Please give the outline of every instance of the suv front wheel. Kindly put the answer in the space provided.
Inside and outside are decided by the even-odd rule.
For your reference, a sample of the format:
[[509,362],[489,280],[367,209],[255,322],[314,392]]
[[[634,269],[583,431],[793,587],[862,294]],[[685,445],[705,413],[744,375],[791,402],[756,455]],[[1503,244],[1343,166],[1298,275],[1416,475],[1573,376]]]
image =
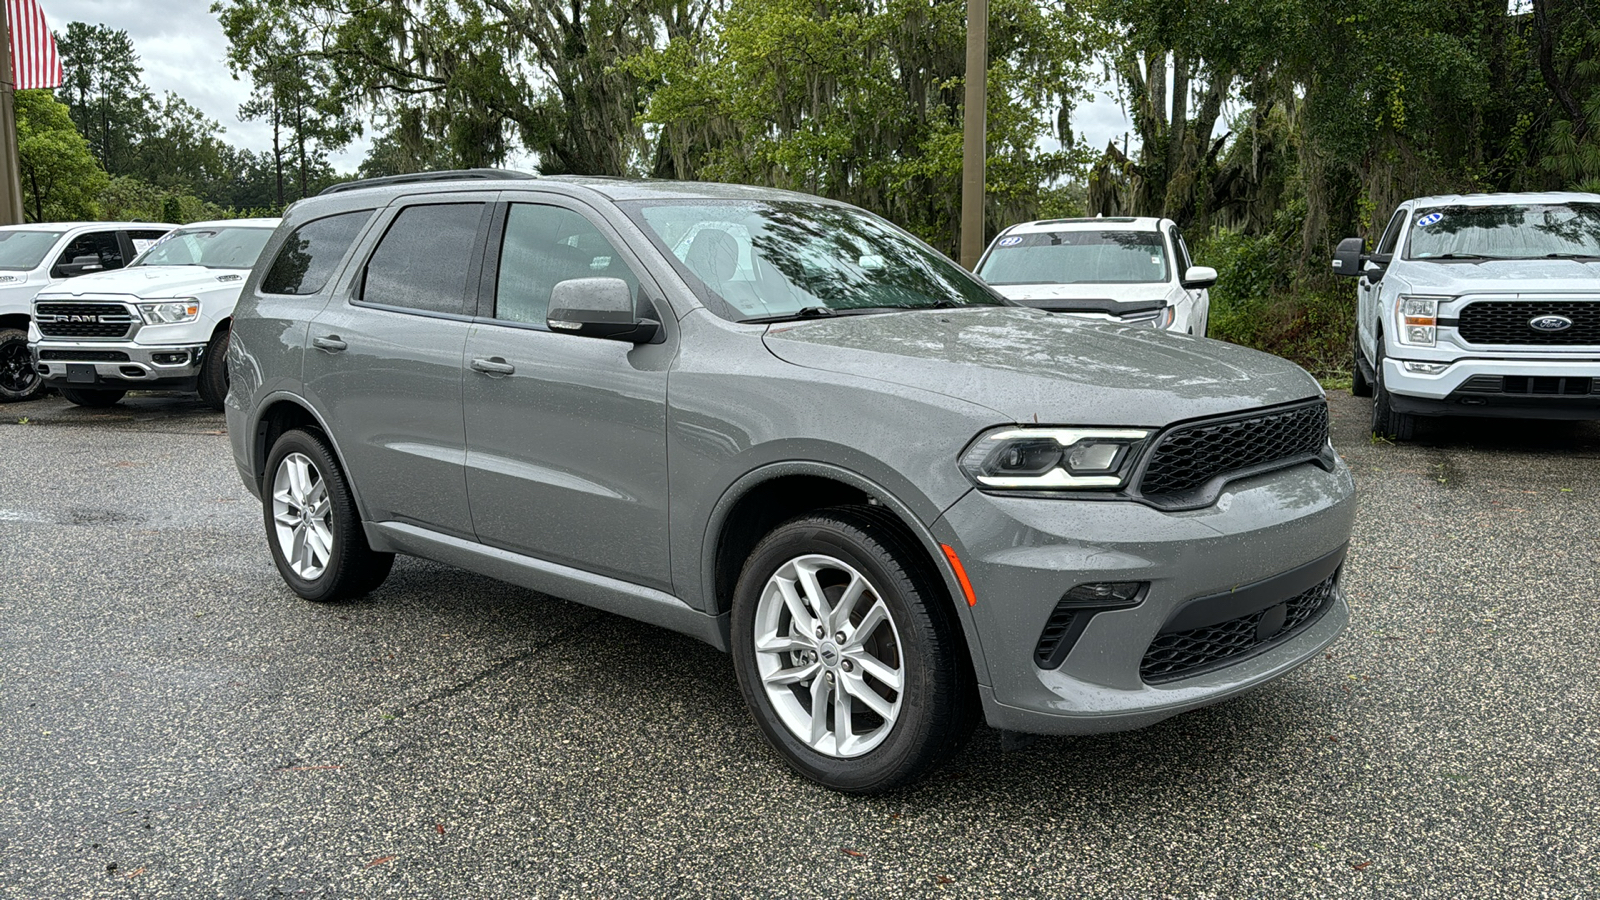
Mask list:
[[797,772],[829,788],[860,794],[880,793],[910,781],[943,762],[963,744],[975,721],[972,687],[948,595],[918,561],[919,552],[879,510],[850,507],[828,510],[794,519],[766,536],[749,558],[736,588],[731,621],[734,664],[746,702],[768,741]]
[[273,558],[283,578],[297,595],[310,601],[329,602],[358,597],[376,589],[387,577],[395,555],[373,551],[367,542],[350,488],[332,453],[321,436],[305,430],[289,430],[279,437],[269,454],[262,494],[264,521]]

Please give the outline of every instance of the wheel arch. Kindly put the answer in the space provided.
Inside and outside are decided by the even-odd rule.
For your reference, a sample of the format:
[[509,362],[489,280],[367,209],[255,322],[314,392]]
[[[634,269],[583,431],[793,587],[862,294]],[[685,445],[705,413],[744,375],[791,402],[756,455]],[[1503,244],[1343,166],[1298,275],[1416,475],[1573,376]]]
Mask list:
[[27,332],[31,323],[31,317],[25,313],[12,313],[8,314],[0,315],[0,329],[8,329],[15,328]]
[[337,441],[321,416],[300,398],[290,394],[280,394],[266,399],[255,417],[250,440],[250,463],[251,475],[259,491],[265,493],[266,464],[273,445],[284,432],[297,428],[303,428],[317,432],[325,441],[344,475],[362,521],[366,521],[365,506],[358,486],[350,475],[349,468]]
[[701,565],[709,612],[719,617],[726,632],[735,587],[743,565],[756,545],[778,525],[804,514],[842,505],[859,505],[880,508],[908,540],[922,552],[917,560],[932,582],[941,586],[946,607],[963,632],[967,663],[980,682],[988,683],[976,630],[957,578],[933,533],[906,502],[876,482],[850,470],[820,462],[792,461],[769,464],[746,474],[726,490],[713,509],[705,530]]

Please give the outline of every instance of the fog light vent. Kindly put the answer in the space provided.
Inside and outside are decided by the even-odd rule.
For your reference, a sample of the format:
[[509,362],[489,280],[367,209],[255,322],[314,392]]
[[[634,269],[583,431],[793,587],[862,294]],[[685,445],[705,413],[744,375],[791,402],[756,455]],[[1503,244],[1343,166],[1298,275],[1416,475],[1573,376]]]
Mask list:
[[1087,627],[1088,623],[1096,613],[1114,609],[1130,608],[1142,602],[1148,586],[1148,582],[1119,582],[1115,583],[1094,583],[1077,586],[1066,592],[1055,607],[1041,632],[1035,651],[1036,664],[1043,669],[1058,668]]

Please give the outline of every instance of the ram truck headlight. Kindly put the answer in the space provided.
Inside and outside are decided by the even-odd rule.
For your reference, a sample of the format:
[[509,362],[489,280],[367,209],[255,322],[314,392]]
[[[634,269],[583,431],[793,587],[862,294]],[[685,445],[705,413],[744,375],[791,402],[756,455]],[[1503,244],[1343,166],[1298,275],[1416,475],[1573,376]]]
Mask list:
[[1122,428],[1085,428],[1016,427],[1000,429],[978,438],[962,457],[961,467],[976,484],[987,489],[1044,491],[1117,489],[1124,486],[1143,444],[1152,432],[1144,429]]
[[1439,304],[1452,298],[1400,295],[1396,306],[1398,343],[1409,346],[1432,347],[1436,345],[1437,309]]
[[176,300],[137,304],[141,317],[146,325],[155,325],[181,324],[196,321],[200,312],[200,302],[195,299],[180,299]]

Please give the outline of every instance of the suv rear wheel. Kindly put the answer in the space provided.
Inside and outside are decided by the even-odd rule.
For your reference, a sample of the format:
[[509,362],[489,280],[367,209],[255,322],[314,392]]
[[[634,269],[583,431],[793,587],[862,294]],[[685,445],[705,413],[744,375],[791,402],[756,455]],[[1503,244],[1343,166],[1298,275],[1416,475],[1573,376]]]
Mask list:
[[395,555],[373,551],[367,543],[349,485],[323,438],[306,430],[289,430],[279,437],[267,459],[267,478],[262,491],[264,522],[273,558],[282,577],[296,594],[310,601],[327,602],[351,599],[373,591],[387,578]]
[[202,401],[213,410],[222,411],[228,388],[228,377],[226,356],[229,342],[229,330],[223,327],[209,341],[197,383],[197,388]]
[[795,771],[829,788],[860,794],[879,793],[909,782],[947,759],[964,743],[976,720],[971,685],[948,595],[917,563],[919,552],[875,510],[851,507],[828,510],[794,519],[769,534],[751,554],[736,588],[732,613],[733,657],[745,700],[768,741]]
[[12,328],[0,328],[0,403],[32,400],[41,394],[44,388],[43,380],[36,371],[28,345],[26,332]]

